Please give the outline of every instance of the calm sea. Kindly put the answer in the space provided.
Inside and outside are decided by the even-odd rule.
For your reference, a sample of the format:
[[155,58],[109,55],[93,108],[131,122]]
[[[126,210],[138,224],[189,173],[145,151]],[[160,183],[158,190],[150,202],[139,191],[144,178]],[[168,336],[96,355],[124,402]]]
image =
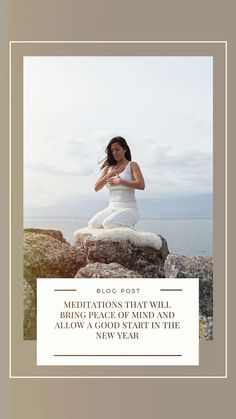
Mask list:
[[[161,234],[167,241],[170,253],[176,253],[188,256],[212,256],[213,250],[213,219],[141,219],[136,226],[136,230],[143,231],[147,231],[159,234]],[[45,219],[27,218],[25,221],[25,227],[51,229],[60,230],[67,241],[72,244],[74,241],[73,232],[80,228],[86,227],[88,219],[84,218],[76,219]]]

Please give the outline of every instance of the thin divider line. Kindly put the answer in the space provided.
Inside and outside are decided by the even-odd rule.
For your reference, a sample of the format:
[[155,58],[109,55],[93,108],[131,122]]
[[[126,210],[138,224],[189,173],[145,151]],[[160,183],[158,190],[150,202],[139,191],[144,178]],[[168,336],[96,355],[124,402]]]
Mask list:
[[98,355],[94,354],[95,355],[88,354],[55,354],[52,356],[57,357],[182,357],[182,354],[159,354],[151,355],[153,354],[148,355],[138,354],[120,354],[116,355],[116,354],[111,355],[101,354]]
[[160,289],[160,291],[183,291],[183,289]]
[[77,291],[77,289],[54,289],[54,291]]
[[9,57],[9,111],[9,150],[8,148],[9,156],[9,202],[8,200],[9,208],[9,377],[11,376],[12,358],[12,346],[11,342],[12,326],[12,315],[11,311],[12,303],[11,305],[12,299],[12,260],[11,245],[12,227],[11,223],[12,211],[12,206],[11,204],[12,200],[11,196],[12,192],[12,178],[11,174],[12,170],[12,126],[11,128],[12,122],[11,107],[12,85],[12,73],[11,68],[12,64],[11,49],[11,42],[9,45],[9,53],[8,51]]
[[225,374],[228,378],[228,308],[227,310],[228,304],[228,116],[227,118],[228,112],[227,113],[228,105],[228,45],[226,41],[225,48],[225,186],[225,244],[225,255],[224,253],[225,259]]
[[212,44],[216,43],[220,44],[221,43],[225,44],[228,42],[225,40],[183,40],[179,39],[181,40],[167,40],[169,41],[164,40],[160,41],[154,40],[83,40],[79,41],[71,40],[66,41],[64,40],[52,40],[48,41],[42,40],[16,40],[10,41],[10,44],[17,44],[21,43],[25,44],[29,43],[42,44],[46,43],[55,44],[65,44],[69,43],[74,44],[82,44],[80,43],[88,44],[95,43],[93,44],[105,43],[112,44],[110,43],[119,44],[127,43],[134,44],[138,44],[151,43],[149,44],[162,43],[164,44],[169,43],[174,43],[172,44],[181,43],[191,44],[197,43],[201,44],[208,43],[212,43]]

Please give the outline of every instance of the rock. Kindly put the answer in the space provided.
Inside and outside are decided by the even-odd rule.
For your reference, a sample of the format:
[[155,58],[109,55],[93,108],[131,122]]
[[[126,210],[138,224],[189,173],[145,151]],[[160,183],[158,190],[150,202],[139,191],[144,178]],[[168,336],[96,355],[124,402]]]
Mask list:
[[68,244],[56,239],[50,235],[32,232],[25,232],[24,237],[24,277],[29,283],[34,291],[36,291],[36,278],[45,277],[73,278],[80,267],[85,266],[87,260],[85,253],[75,248]]
[[78,271],[75,277],[78,278],[84,277],[87,278],[130,278],[141,277],[141,275],[136,272],[135,272],[124,267],[117,263],[112,263],[108,264],[96,262],[97,263],[90,263],[85,266]]
[[213,282],[211,281],[206,281],[203,279],[199,279],[199,313],[204,316],[208,317],[212,317],[213,315]]
[[142,276],[164,276],[163,269],[165,259],[169,252],[166,240],[164,238],[153,233],[138,232],[127,228],[118,228],[110,230],[99,229],[95,230],[89,229],[81,229],[76,232],[76,238],[74,246],[87,254],[88,262],[91,263],[97,262],[109,264],[112,263],[117,263],[130,270],[136,271]]
[[172,278],[199,278],[199,311],[200,315],[207,317],[213,317],[213,257],[193,256],[185,256],[173,254],[169,254],[165,260],[164,269],[165,277]]
[[199,338],[202,340],[213,340],[213,317],[200,316],[199,321]]
[[205,281],[213,281],[213,257],[195,256],[185,256],[174,254],[169,254],[165,261],[164,267],[165,277],[172,278],[199,278]]
[[36,339],[36,316],[35,299],[35,295],[33,290],[29,283],[24,279],[24,298],[23,302],[24,310],[24,338],[25,340],[29,340]]
[[26,228],[25,227],[24,232],[28,233],[32,233],[45,234],[50,236],[65,243],[67,243],[63,236],[63,235],[60,231],[56,230],[43,229],[33,228]]
[[143,259],[139,259],[133,264],[132,269],[140,273],[142,277],[149,278],[164,278],[164,272],[163,265],[157,264],[159,265],[151,264],[153,263],[148,263],[144,260]]

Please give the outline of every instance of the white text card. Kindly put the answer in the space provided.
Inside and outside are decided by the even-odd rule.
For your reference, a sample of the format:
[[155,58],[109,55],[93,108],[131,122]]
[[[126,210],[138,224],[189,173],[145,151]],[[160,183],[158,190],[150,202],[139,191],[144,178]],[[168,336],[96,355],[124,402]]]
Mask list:
[[199,290],[198,279],[194,278],[175,279],[143,278],[67,278],[39,278],[37,282],[37,365],[199,365]]

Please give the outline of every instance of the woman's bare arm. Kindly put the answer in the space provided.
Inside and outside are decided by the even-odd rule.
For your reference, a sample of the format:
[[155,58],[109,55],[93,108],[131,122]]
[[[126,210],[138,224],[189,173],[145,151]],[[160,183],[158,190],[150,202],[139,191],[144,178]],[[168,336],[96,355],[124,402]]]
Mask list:
[[99,178],[95,184],[95,190],[96,192],[100,190],[105,186],[108,176],[108,171],[109,167],[107,166],[106,166],[103,171],[101,176]]

